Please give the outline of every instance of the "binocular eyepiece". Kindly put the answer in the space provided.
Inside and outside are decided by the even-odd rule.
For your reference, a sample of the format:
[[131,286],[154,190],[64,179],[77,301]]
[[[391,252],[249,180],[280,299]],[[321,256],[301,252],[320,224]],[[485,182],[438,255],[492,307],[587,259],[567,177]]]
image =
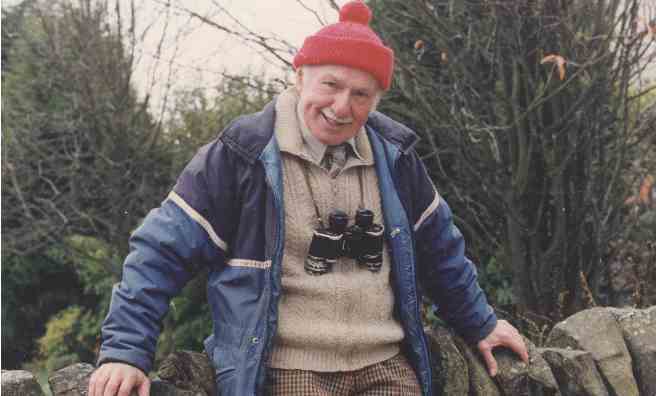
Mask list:
[[356,260],[359,265],[365,267],[372,272],[379,272],[382,266],[382,255],[384,226],[374,223],[374,215],[372,211],[367,209],[357,209],[354,224],[348,228],[348,216],[344,211],[336,210],[330,213],[328,221],[328,227],[320,227],[314,230],[313,238],[311,242],[309,252],[304,266],[307,273],[311,275],[321,275],[331,271],[333,266],[339,257],[348,257]]
[[327,228],[318,227],[314,231],[308,255],[305,261],[305,269],[308,274],[313,275],[321,275],[330,271],[333,265],[341,255],[341,248],[343,241],[343,234],[348,223],[348,217],[346,213],[339,210],[330,213],[328,222],[329,224]]

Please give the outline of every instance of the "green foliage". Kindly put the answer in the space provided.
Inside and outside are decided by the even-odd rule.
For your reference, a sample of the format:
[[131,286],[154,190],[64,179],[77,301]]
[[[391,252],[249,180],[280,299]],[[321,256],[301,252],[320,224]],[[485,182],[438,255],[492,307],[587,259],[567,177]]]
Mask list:
[[60,251],[53,248],[44,254],[29,256],[2,255],[2,369],[16,369],[35,356],[36,350],[35,339],[41,336],[45,330],[45,323],[49,316],[72,304],[79,304],[84,300],[81,290],[80,281],[71,263],[63,258]]
[[167,137],[173,144],[175,163],[173,168],[176,175],[189,160],[199,147],[218,137],[220,133],[231,121],[240,116],[259,111],[272,99],[275,92],[274,88],[261,77],[255,76],[230,77],[220,81],[218,85],[210,90],[200,89],[179,92],[176,99],[167,128]]
[[644,121],[645,130],[652,138],[633,147],[631,157],[635,158],[624,177],[626,185],[631,187],[631,193],[625,202],[626,217],[620,235],[610,243],[611,250],[608,259],[610,269],[609,280],[612,305],[627,306],[648,307],[656,304],[656,238],[656,180],[656,137],[653,133],[653,127],[656,123],[656,90],[641,98],[642,112],[633,116]]
[[[35,340],[40,337],[39,346],[39,361],[50,369],[58,365],[57,361],[73,358],[90,362],[94,360],[93,353],[99,338],[100,328],[108,308],[112,285],[119,279],[120,262],[117,250],[97,239],[77,235],[70,237],[64,245],[52,248],[44,255],[24,257],[18,256],[3,256],[2,275],[3,279],[2,296],[2,326],[3,368],[18,368],[24,362],[35,356]],[[64,336],[66,342],[57,341]]]
[[101,240],[94,238],[75,235],[66,240],[62,259],[70,262],[75,271],[76,277],[80,280],[84,301],[84,306],[78,305],[70,306],[60,311],[48,321],[45,335],[39,339],[40,353],[40,364],[51,370],[71,361],[83,361],[92,363],[95,359],[94,355],[99,339],[101,325],[106,315],[111,295],[112,285],[120,278],[121,259],[117,250]]
[[164,322],[165,326],[159,340],[156,360],[160,360],[173,351],[183,349],[187,350],[202,351],[204,339],[212,333],[212,323],[210,311],[206,298],[207,270],[193,278],[183,290],[181,294],[172,300],[169,313]]
[[[129,51],[121,46],[120,32],[112,28],[104,11],[86,7],[76,8],[63,1],[46,10],[27,3],[19,12],[3,11],[3,20],[13,21],[3,26],[3,36],[11,38],[9,52],[3,52],[3,107],[2,207],[3,249],[2,328],[3,368],[17,368],[32,358],[50,369],[73,360],[94,361],[102,323],[108,309],[113,284],[120,280],[129,234],[150,209],[161,201],[179,173],[200,146],[215,138],[230,121],[240,115],[257,111],[274,96],[273,88],[260,77],[228,78],[210,90],[179,93],[169,121],[162,125],[153,124],[145,103],[138,102],[130,81]],[[212,330],[203,286],[207,275],[200,274],[173,302],[170,315],[165,319],[159,350],[165,352],[177,348],[202,350],[202,341]]]
[[77,306],[71,306],[61,311],[47,322],[45,335],[38,340],[40,356],[46,357],[47,361],[46,367],[50,370],[61,368],[54,365],[61,361],[79,361],[78,357],[70,351],[79,350],[77,337],[75,335],[76,329],[81,320],[81,309]]
[[486,265],[480,267],[478,274],[479,274],[479,281],[487,296],[490,303],[495,306],[502,306],[512,304],[512,274],[509,270],[504,270],[499,264],[496,257],[492,257]]
[[438,316],[436,312],[436,308],[434,304],[427,299],[424,299],[421,307],[422,323],[430,327],[437,327],[439,326],[448,327],[445,321]]
[[19,255],[39,251],[50,245],[61,244],[63,239],[74,234],[94,236],[108,240],[122,252],[127,252],[126,237],[141,217],[162,198],[172,183],[170,168],[171,160],[160,137],[161,131],[147,111],[147,103],[139,100],[132,86],[132,53],[124,45],[124,30],[112,28],[107,9],[94,2],[84,2],[74,5],[66,1],[28,3],[22,10],[22,22],[12,34],[14,38],[2,70],[3,85],[2,104],[2,195],[3,250]]
[[119,252],[105,241],[95,238],[78,235],[73,235],[66,240],[67,252],[69,256],[69,260],[73,262],[86,294],[99,296],[103,298],[101,305],[105,305],[109,300],[112,285],[119,281],[122,264],[122,258]]
[[3,42],[2,75],[2,177],[3,315],[2,328],[3,368],[16,368],[35,356],[37,338],[43,335],[49,317],[62,309],[79,306],[79,324],[73,325],[68,311],[51,331],[68,326],[74,344],[64,343],[54,353],[58,359],[74,356],[93,362],[91,354],[98,340],[100,324],[108,306],[111,285],[120,278],[121,261],[127,250],[127,237],[140,219],[162,198],[175,179],[171,176],[172,155],[158,138],[160,133],[147,110],[147,103],[139,101],[131,83],[132,67],[130,49],[124,46],[126,28],[113,27],[106,8],[95,2],[82,1],[73,5],[69,1],[41,2],[27,1],[14,8],[3,8],[2,38],[9,38],[6,49]]
[[96,344],[101,318],[91,310],[74,305],[62,310],[48,320],[45,334],[38,339],[39,353],[39,365],[51,372],[68,365],[82,361],[93,363]]
[[[380,110],[414,128],[423,139],[416,147],[441,194],[453,208],[456,223],[468,240],[468,253],[491,266],[481,269],[482,279],[496,300],[507,301],[511,285],[513,302],[542,315],[568,314],[585,306],[585,282],[599,297],[603,297],[603,280],[608,270],[603,261],[610,243],[622,227],[622,204],[627,195],[622,175],[636,156],[632,150],[654,130],[638,126],[636,111],[639,101],[633,100],[629,87],[655,55],[646,50],[651,43],[636,36],[631,27],[640,9],[640,0],[567,2],[555,1],[525,3],[508,0],[489,2],[371,0],[375,28],[395,51],[395,80],[391,89],[381,103]],[[504,271],[512,272],[512,283]]]

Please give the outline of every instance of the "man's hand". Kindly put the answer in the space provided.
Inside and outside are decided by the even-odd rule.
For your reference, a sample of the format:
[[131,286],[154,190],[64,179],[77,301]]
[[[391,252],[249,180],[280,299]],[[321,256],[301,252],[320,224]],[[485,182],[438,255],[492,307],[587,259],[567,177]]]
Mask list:
[[478,348],[482,355],[486,363],[490,376],[496,376],[498,367],[497,363],[492,353],[493,348],[500,346],[508,347],[516,353],[525,363],[529,363],[528,351],[522,337],[516,329],[505,320],[499,320],[493,331],[485,338],[477,343]]
[[137,389],[139,396],[149,396],[150,384],[149,378],[139,369],[130,365],[122,363],[105,363],[95,370],[90,379],[89,384],[88,396],[130,396],[132,389]]

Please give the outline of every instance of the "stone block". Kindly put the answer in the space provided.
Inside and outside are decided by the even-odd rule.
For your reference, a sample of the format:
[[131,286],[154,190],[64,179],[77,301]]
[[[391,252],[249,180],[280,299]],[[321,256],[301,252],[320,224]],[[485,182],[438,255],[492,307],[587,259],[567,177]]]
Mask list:
[[426,329],[427,338],[431,352],[431,364],[433,368],[432,375],[433,388],[438,395],[449,396],[454,396],[467,395],[469,392],[469,376],[467,363],[455,344],[454,336],[447,328],[439,326],[433,329]]
[[522,361],[516,353],[506,348],[497,348],[493,352],[498,365],[498,372],[495,379],[500,388],[505,395],[521,396],[551,396],[560,395],[558,384],[555,379],[548,364],[543,358],[533,343],[529,339],[523,338],[529,352],[529,363],[527,364]]
[[540,351],[545,360],[548,362],[559,385],[563,396],[609,396],[608,392],[598,371],[591,353],[585,351],[555,348],[542,348]]
[[610,394],[626,396],[639,396],[638,386],[633,375],[631,356],[624,341],[622,331],[613,314],[607,308],[592,308],[578,313],[557,324],[552,330],[547,340],[547,346],[552,347],[589,351],[592,355],[602,377],[608,385]]
[[611,309],[617,320],[622,331],[623,336],[633,362],[633,371],[635,375],[641,395],[656,395],[656,306],[642,310],[634,309]]
[[2,396],[43,396],[44,394],[34,375],[28,371],[20,370],[1,370],[1,380]]

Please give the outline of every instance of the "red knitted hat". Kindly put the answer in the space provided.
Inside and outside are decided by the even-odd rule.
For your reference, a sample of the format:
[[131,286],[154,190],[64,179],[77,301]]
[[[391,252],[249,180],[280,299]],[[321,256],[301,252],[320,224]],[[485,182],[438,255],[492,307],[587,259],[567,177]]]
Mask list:
[[325,27],[320,30],[315,34],[306,38],[302,47],[295,56],[293,64],[296,69],[304,65],[315,65],[332,64],[352,67],[368,72],[374,76],[384,90],[389,89],[391,83],[394,61],[394,55],[393,50],[385,46],[373,30],[368,26],[372,15],[370,9],[361,1],[356,0],[346,4],[340,9],[339,22]]

